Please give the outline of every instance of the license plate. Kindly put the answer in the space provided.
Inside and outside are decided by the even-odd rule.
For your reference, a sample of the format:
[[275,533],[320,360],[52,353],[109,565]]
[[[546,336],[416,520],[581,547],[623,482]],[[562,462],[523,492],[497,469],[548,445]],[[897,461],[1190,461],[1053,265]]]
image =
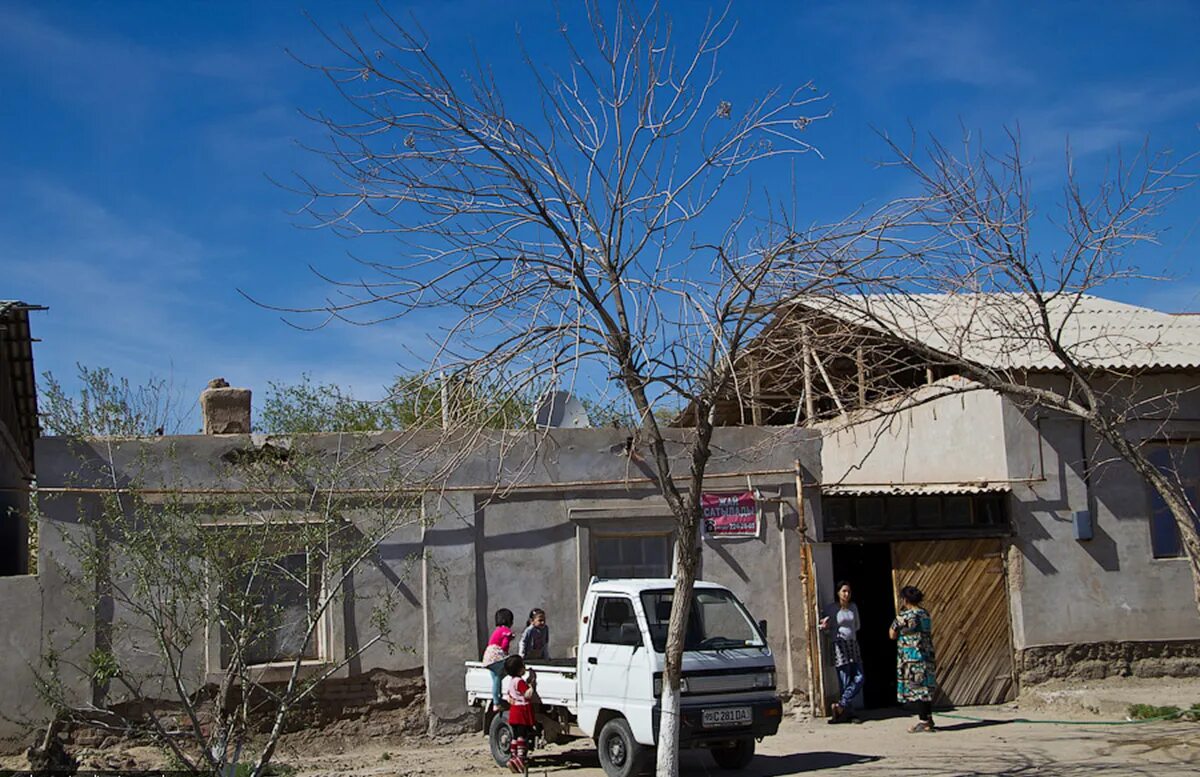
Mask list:
[[702,727],[710,727],[742,726],[749,725],[753,722],[752,711],[750,707],[732,707],[716,709],[706,709],[702,711]]

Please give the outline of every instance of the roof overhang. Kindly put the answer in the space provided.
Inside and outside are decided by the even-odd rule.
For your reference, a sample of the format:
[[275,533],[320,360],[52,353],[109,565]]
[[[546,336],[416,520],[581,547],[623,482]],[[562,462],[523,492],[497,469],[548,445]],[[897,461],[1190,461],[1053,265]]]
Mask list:
[[991,494],[1008,493],[1011,489],[1011,485],[1006,483],[983,482],[945,483],[904,483],[882,484],[843,484],[821,485],[822,496],[929,496],[952,495]]
[[0,301],[0,347],[8,374],[3,377],[3,383],[7,385],[10,396],[0,409],[11,440],[26,465],[27,473],[32,475],[34,458],[33,445],[39,434],[36,381],[33,359],[31,334],[28,314],[32,311],[41,311],[47,308],[16,301]]

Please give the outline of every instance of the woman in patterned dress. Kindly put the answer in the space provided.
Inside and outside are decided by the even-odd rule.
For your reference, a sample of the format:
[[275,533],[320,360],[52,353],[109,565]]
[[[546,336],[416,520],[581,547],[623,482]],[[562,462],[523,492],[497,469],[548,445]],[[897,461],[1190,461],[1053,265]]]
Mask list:
[[915,707],[920,720],[909,731],[913,733],[935,731],[932,710],[933,693],[936,687],[935,672],[935,657],[931,631],[931,620],[927,611],[919,606],[925,597],[917,587],[909,585],[900,590],[900,613],[892,623],[889,631],[890,639],[897,640],[898,658],[898,671],[897,694],[899,700]]

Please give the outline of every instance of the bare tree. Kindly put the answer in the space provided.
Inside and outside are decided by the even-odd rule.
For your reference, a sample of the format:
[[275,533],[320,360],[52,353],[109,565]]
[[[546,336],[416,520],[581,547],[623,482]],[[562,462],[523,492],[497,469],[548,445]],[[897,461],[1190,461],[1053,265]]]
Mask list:
[[[717,401],[749,389],[740,353],[791,292],[817,290],[849,271],[848,253],[810,251],[843,228],[795,231],[770,203],[733,184],[759,164],[817,152],[804,138],[812,122],[826,117],[822,95],[810,84],[769,91],[758,99],[723,93],[717,60],[735,25],[723,14],[708,19],[695,42],[677,46],[669,18],[655,5],[642,15],[629,4],[587,3],[588,24],[577,38],[561,26],[563,70],[547,70],[527,58],[534,88],[529,111],[511,107],[487,69],[453,79],[444,71],[423,33],[382,12],[364,40],[349,31],[328,38],[341,60],[317,66],[345,101],[349,113],[313,116],[329,133],[329,146],[320,150],[333,175],[303,180],[299,188],[316,223],[347,237],[389,235],[393,248],[385,259],[360,259],[357,280],[328,279],[334,292],[323,305],[284,309],[369,325],[434,309],[451,318],[429,368],[468,383],[481,380],[513,397],[594,380],[606,386],[637,424],[631,454],[645,464],[676,521],[676,586],[668,633],[657,773],[677,774],[679,690],[685,628],[697,564],[700,508]],[[683,443],[671,442],[656,408],[687,406]],[[689,471],[677,473],[669,462],[681,443]]]
[[[324,683],[376,646],[413,649],[395,642],[388,619],[400,583],[372,592],[370,623],[348,645],[335,644],[331,613],[362,599],[363,572],[377,561],[378,549],[397,529],[420,522],[420,491],[408,475],[407,462],[376,437],[332,435],[279,440],[241,449],[200,484],[187,480],[176,457],[149,455],[139,440],[78,440],[82,484],[41,499],[45,510],[64,500],[78,511],[76,521],[58,511],[61,540],[59,567],[68,591],[92,617],[53,637],[37,673],[41,695],[57,713],[46,739],[67,721],[148,739],[170,752],[188,772],[223,775],[264,774],[291,719]],[[78,676],[91,678],[91,703],[80,704],[73,689]]]
[[[1183,363],[1194,364],[1195,343],[1178,340],[1170,316],[1163,314],[1157,328],[1144,328],[1130,316],[1087,317],[1093,293],[1142,275],[1134,249],[1157,241],[1154,219],[1194,180],[1192,155],[1179,159],[1143,149],[1130,158],[1120,160],[1091,187],[1084,186],[1068,150],[1065,187],[1057,210],[1046,219],[1039,216],[1018,133],[1009,133],[1003,154],[992,153],[968,136],[958,154],[935,139],[920,153],[887,139],[893,161],[918,184],[918,191],[877,211],[865,233],[878,237],[876,260],[903,270],[903,282],[876,280],[860,285],[856,294],[800,302],[792,317],[825,339],[820,348],[854,358],[849,348],[881,348],[892,360],[874,362],[887,394],[900,396],[926,381],[896,378],[923,366],[931,376],[961,375],[970,381],[923,390],[926,401],[951,392],[982,389],[998,392],[1024,407],[1042,408],[1078,420],[1094,433],[1097,446],[1131,467],[1153,487],[1172,514],[1193,573],[1195,598],[1200,607],[1200,544],[1196,504],[1189,499],[1176,462],[1155,462],[1150,444],[1162,438],[1194,383],[1152,390],[1142,375]],[[878,414],[912,406],[904,401],[874,406]],[[830,394],[836,395],[835,383],[826,379]]]

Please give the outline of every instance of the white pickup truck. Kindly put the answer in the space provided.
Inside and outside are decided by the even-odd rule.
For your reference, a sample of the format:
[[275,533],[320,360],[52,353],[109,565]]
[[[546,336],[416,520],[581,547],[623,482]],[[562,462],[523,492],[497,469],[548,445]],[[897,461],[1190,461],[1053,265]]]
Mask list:
[[[527,662],[535,674],[539,705],[537,716],[544,740],[553,744],[587,736],[595,741],[607,777],[630,777],[650,765],[658,739],[659,707],[667,630],[675,583],[668,579],[591,580],[579,618],[575,659]],[[707,747],[719,767],[741,769],[753,758],[756,740],[777,733],[783,710],[776,689],[775,661],[766,641],[766,622],[755,622],[733,592],[714,583],[696,582],[685,643],[681,689],[681,747]],[[482,710],[493,756],[502,767],[507,761],[510,735],[506,711],[496,715],[491,709],[492,673],[480,662],[468,662],[465,682],[468,704]]]

